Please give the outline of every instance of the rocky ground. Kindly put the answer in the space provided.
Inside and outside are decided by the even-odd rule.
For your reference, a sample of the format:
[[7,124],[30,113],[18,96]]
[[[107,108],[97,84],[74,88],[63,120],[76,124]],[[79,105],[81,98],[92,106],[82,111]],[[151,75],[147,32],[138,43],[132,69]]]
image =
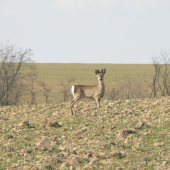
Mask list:
[[0,107],[0,170],[21,169],[38,170],[42,170],[46,169],[50,170],[57,169],[59,170],[68,169],[72,170],[91,169],[95,170],[100,169],[117,169],[133,170],[137,169],[141,170],[148,169],[162,170],[169,169],[170,165],[170,97],[151,99],[139,99],[119,101],[112,101],[104,100],[101,104],[101,116],[97,116],[97,110],[95,102],[91,101],[81,101],[76,103],[77,117],[73,117],[70,112],[70,108],[69,103],[55,104],[34,105],[12,106]]

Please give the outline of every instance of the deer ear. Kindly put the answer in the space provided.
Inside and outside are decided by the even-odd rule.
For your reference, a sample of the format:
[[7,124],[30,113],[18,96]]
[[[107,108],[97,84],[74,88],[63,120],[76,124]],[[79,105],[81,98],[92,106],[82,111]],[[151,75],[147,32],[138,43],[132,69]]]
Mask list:
[[104,69],[103,74],[107,73],[106,72],[106,69]]
[[99,70],[95,70],[95,72],[97,75],[101,72]]

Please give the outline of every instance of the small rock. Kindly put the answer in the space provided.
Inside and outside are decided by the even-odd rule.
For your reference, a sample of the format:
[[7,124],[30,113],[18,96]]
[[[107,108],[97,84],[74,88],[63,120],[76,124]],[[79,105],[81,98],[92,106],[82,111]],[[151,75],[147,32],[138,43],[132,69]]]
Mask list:
[[117,168],[115,169],[117,170],[123,170],[123,168],[119,167]]
[[58,158],[57,156],[49,156],[45,159],[50,162],[54,162],[58,164],[58,163],[62,163],[63,162],[59,159]]
[[109,144],[104,144],[106,145],[102,145],[101,148],[106,149],[110,149],[111,147],[111,145]]
[[137,125],[138,128],[142,128],[147,126],[147,124],[141,121],[140,120],[137,124]]
[[70,162],[66,161],[68,162],[64,162],[60,167],[60,169],[63,169],[67,167],[71,166]]
[[132,128],[128,128],[130,129],[124,129],[119,131],[116,137],[118,138],[122,138],[127,137],[127,135],[136,133],[136,130]]
[[106,166],[109,166],[114,165],[114,162],[110,160],[109,161],[107,160],[103,160],[100,162]]
[[74,156],[70,162],[72,165],[73,165],[80,161],[82,159],[78,156]]
[[7,153],[6,156],[11,157],[13,156],[12,153]]
[[116,143],[114,141],[110,141],[110,145],[116,145]]
[[97,133],[93,136],[100,136],[100,133]]
[[88,129],[89,128],[85,127],[81,129],[76,132],[76,134],[78,134],[86,132]]
[[94,165],[99,159],[98,158],[94,158],[90,161],[89,165]]
[[59,148],[60,149],[63,151],[70,151],[70,149],[66,146],[62,147],[61,145]]
[[147,116],[148,119],[151,119],[151,113],[148,113]]
[[50,122],[50,126],[53,127],[57,127],[55,128],[63,127],[57,122]]
[[17,168],[19,165],[19,163],[15,163],[10,167],[13,168]]
[[145,132],[144,135],[148,136],[148,135],[152,134],[152,131],[147,131],[149,132]]
[[164,143],[155,143],[154,146],[157,147],[163,147],[164,145]]
[[10,146],[8,145],[5,147],[7,152],[10,152],[15,150]]
[[110,154],[105,152],[106,153],[99,153],[97,157],[101,159],[106,159],[110,158]]
[[104,129],[104,126],[103,125],[99,125],[98,128],[100,129]]
[[21,126],[29,126],[30,125],[28,120],[24,120],[18,125]]
[[161,163],[164,165],[166,165],[168,163],[165,161]]
[[85,149],[81,149],[78,153],[78,154],[82,154],[86,153],[86,150]]
[[36,145],[39,146],[44,146],[49,144],[49,138],[46,136],[42,136],[37,140]]
[[9,135],[11,134],[7,135],[6,134],[5,139],[9,139],[13,138],[13,135]]
[[26,150],[27,153],[30,154],[33,152],[30,150]]
[[48,148],[44,147],[43,148],[42,146],[41,151],[48,151]]
[[59,153],[58,155],[57,153],[57,157],[61,158],[65,158],[65,155],[63,153]]
[[124,158],[128,156],[123,152],[117,151],[114,152],[113,151],[110,155],[113,157],[118,156],[120,158]]
[[72,166],[70,166],[70,170],[76,170],[76,168]]
[[86,170],[90,170],[93,169],[90,165],[86,164],[85,167]]
[[76,150],[72,150],[71,153],[77,155],[77,151]]
[[112,126],[111,128],[112,130],[116,128],[116,126]]
[[54,169],[49,165],[42,165],[42,169],[46,169],[50,170]]
[[88,153],[87,156],[88,158],[93,157],[92,153]]

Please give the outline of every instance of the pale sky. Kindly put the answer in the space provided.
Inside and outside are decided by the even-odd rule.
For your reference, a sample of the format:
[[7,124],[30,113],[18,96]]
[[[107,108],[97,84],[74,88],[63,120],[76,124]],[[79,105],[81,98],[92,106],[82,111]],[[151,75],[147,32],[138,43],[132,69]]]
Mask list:
[[161,50],[170,50],[170,0],[0,0],[0,45],[13,44],[24,49],[30,48],[34,54],[32,58],[36,63],[142,63],[152,63],[152,58],[154,54],[160,55]]

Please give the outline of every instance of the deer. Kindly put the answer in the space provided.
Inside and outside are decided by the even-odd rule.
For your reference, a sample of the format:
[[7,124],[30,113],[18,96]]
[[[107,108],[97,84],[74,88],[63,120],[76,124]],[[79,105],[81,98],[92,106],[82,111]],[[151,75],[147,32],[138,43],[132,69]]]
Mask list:
[[71,89],[71,92],[73,96],[73,99],[70,104],[72,116],[76,116],[76,112],[74,108],[74,104],[78,101],[85,98],[91,99],[95,99],[96,101],[97,106],[98,110],[98,115],[101,115],[100,108],[100,99],[104,96],[105,92],[104,76],[106,72],[106,69],[101,69],[101,71],[97,70],[95,70],[95,72],[97,76],[99,84],[97,85],[73,85]]

